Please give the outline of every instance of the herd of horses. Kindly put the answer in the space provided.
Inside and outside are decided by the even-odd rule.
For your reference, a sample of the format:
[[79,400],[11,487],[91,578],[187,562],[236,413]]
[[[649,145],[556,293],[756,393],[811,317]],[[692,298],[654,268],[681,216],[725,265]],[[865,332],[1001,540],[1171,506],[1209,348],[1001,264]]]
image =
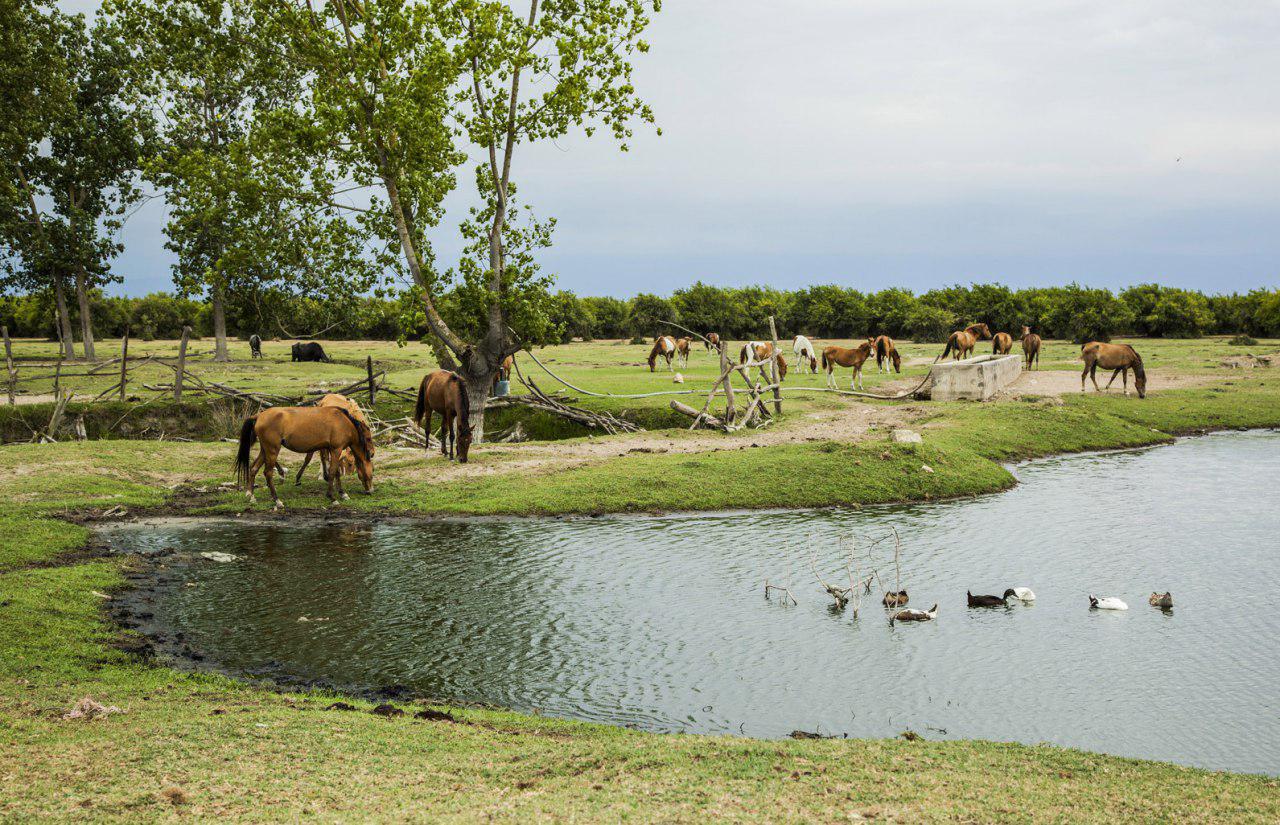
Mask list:
[[[361,407],[343,395],[327,394],[315,406],[272,407],[243,420],[235,463],[238,481],[252,502],[257,474],[261,471],[276,508],[283,507],[273,476],[286,476],[278,459],[281,448],[306,455],[294,481],[300,485],[303,473],[318,452],[330,502],[347,499],[341,476],[355,472],[366,494],[373,492],[373,432]],[[469,396],[464,379],[450,370],[438,369],[422,378],[412,419],[429,434],[436,412],[441,416],[440,445],[442,455],[466,464],[472,439]],[[827,346],[818,353],[809,338],[797,334],[791,347],[798,369],[817,374],[819,361],[827,376],[827,387],[836,388],[835,367],[852,368],[851,388],[863,388],[862,366],[874,355],[879,372],[901,372],[902,358],[893,339],[886,335],[870,336],[855,347]],[[1097,369],[1113,370],[1106,389],[1121,375],[1124,392],[1128,396],[1128,372],[1133,371],[1136,394],[1145,399],[1146,377],[1142,358],[1132,346],[1094,341],[1082,345],[1081,391],[1089,378],[1098,392]],[[991,331],[983,322],[952,333],[935,362],[950,355],[957,360],[971,355],[980,341],[993,340],[993,355],[1009,355],[1014,341],[1008,333]],[[687,367],[692,337],[657,336],[647,362],[653,372],[658,358],[664,358],[670,371],[673,360]],[[739,364],[766,362],[775,356],[773,342],[750,341],[741,346]],[[1025,368],[1031,370],[1038,364],[1043,340],[1024,325],[1021,338]],[[319,343],[293,344],[292,361],[330,361]],[[510,356],[502,363],[493,380],[508,380],[514,362]],[[714,331],[703,338],[706,350],[718,349],[722,339]],[[785,380],[789,364],[780,352],[776,354],[779,381]],[[249,340],[253,357],[261,357],[261,339],[256,334]],[[261,444],[258,456],[250,461],[253,444]]]

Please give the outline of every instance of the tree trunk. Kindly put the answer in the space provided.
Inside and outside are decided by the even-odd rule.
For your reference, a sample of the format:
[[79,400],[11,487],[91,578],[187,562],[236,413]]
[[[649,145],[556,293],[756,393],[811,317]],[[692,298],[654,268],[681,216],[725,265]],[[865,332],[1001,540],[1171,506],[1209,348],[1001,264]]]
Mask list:
[[88,295],[87,276],[82,266],[76,273],[75,283],[80,319],[83,347],[86,360],[96,360],[92,320]]
[[[470,419],[473,443],[478,444],[483,443],[484,427],[485,405],[490,395],[493,381],[493,371],[486,369],[487,375],[477,375],[468,371],[462,373],[466,382],[470,411]],[[472,360],[480,364],[483,359],[477,358]]]
[[223,285],[215,283],[211,290],[211,298],[215,344],[215,354],[214,361],[219,362],[229,362],[229,356],[227,340]]
[[54,276],[54,288],[57,316],[57,323],[60,333],[62,350],[64,357],[72,359],[76,357],[74,347],[74,339],[67,306],[65,285],[61,276]]

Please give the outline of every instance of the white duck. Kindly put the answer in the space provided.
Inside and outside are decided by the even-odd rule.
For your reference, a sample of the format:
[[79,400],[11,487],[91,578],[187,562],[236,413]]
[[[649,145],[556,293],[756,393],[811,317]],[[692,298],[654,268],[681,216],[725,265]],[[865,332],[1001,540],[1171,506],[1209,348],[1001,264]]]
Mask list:
[[1090,608],[1113,610],[1127,610],[1128,606],[1124,601],[1116,597],[1102,597],[1100,598],[1089,595]]
[[911,622],[917,622],[933,620],[937,616],[938,606],[936,602],[931,609],[927,611],[912,609],[907,609],[899,611],[892,616],[890,620],[892,624],[898,621]]
[[1036,594],[1029,588],[1025,587],[1015,587],[1011,589],[1014,597],[1022,601],[1036,601]]

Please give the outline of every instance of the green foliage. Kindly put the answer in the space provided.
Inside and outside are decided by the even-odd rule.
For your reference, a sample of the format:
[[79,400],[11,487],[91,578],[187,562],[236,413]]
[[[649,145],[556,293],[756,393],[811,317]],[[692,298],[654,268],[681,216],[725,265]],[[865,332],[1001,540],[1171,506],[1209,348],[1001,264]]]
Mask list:
[[1066,287],[1053,290],[1054,300],[1046,313],[1045,324],[1056,337],[1063,337],[1078,343],[1090,341],[1107,341],[1118,332],[1127,329],[1133,318],[1132,310],[1122,301],[1114,296],[1110,290],[1089,288],[1074,283]]
[[1200,293],[1152,284],[1143,284],[1124,291],[1120,296],[1130,307],[1134,316],[1134,332],[1146,336],[1187,338],[1200,336],[1214,327],[1215,317],[1208,300]]
[[905,323],[905,334],[914,341],[927,342],[944,342],[958,326],[955,315],[946,309],[921,303],[909,311]]

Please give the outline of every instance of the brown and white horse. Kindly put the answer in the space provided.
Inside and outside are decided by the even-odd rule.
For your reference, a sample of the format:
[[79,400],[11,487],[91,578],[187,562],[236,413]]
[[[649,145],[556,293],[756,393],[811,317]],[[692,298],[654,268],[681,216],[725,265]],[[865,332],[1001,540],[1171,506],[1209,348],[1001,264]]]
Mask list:
[[814,347],[810,340],[805,335],[796,335],[793,341],[793,353],[803,374],[806,364],[812,374],[817,374],[817,359]]
[[1096,380],[1096,371],[1099,366],[1114,371],[1106,388],[1109,389],[1117,375],[1123,375],[1124,394],[1128,396],[1127,378],[1130,368],[1135,372],[1135,388],[1140,398],[1145,398],[1146,378],[1142,360],[1132,346],[1097,342],[1090,342],[1082,345],[1082,358],[1085,364],[1081,380],[1082,392],[1085,391],[1085,377],[1091,378],[1096,390],[1101,392]]
[[718,349],[721,343],[721,339],[717,332],[709,332],[706,336],[703,342],[704,346],[707,350],[714,348]]
[[452,460],[456,457],[460,463],[467,463],[469,450],[472,440],[472,430],[469,419],[469,399],[465,382],[458,374],[447,370],[438,369],[425,376],[420,385],[413,419],[425,432],[430,433],[433,412],[440,412],[442,417],[440,436],[441,453]]
[[944,351],[935,359],[935,363],[954,351],[956,361],[967,357],[973,352],[977,342],[991,339],[992,335],[988,327],[985,323],[972,324],[964,330],[951,333],[949,337]]
[[[766,361],[772,357],[774,350],[772,342],[759,342],[753,341],[744,344],[740,352],[740,364],[746,364],[749,360],[760,361]],[[784,381],[787,374],[788,366],[784,357],[779,352],[777,359],[779,382]]]
[[994,355],[1007,355],[1011,350],[1013,343],[1011,336],[1007,333],[1003,332],[998,332],[993,337],[993,349],[992,351]]
[[827,385],[832,388],[836,388],[836,382],[834,378],[834,366],[852,367],[854,371],[851,381],[851,389],[864,388],[862,377],[862,370],[864,364],[874,351],[874,343],[871,338],[854,348],[846,348],[835,346],[827,346],[822,353],[822,365],[827,375]]
[[648,363],[651,373],[655,371],[656,362],[659,356],[665,358],[669,370],[672,370],[671,362],[677,350],[676,340],[672,336],[664,335],[656,338],[654,344],[648,357]]
[[[353,455],[356,470],[366,492],[372,492],[372,457],[374,449],[371,431],[367,425],[353,417],[345,408],[330,406],[316,407],[272,407],[246,419],[241,428],[235,465],[237,477],[251,502],[254,498],[254,481],[259,469],[266,468],[263,474],[277,510],[283,506],[273,482],[271,468],[278,468],[278,456],[282,447],[302,454],[320,450],[328,462],[328,496],[331,501],[349,498],[342,487],[339,457],[348,448]],[[261,445],[258,456],[250,463],[250,454],[255,440]]]
[[1033,361],[1038,364],[1041,346],[1042,342],[1040,336],[1031,332],[1029,326],[1023,325],[1022,332],[1021,342],[1024,353],[1025,363],[1025,368],[1029,370],[1033,368]]
[[887,335],[879,335],[872,340],[875,351],[878,371],[888,372],[889,368],[884,362],[891,361],[894,372],[901,373],[901,357],[897,350],[893,339]]

